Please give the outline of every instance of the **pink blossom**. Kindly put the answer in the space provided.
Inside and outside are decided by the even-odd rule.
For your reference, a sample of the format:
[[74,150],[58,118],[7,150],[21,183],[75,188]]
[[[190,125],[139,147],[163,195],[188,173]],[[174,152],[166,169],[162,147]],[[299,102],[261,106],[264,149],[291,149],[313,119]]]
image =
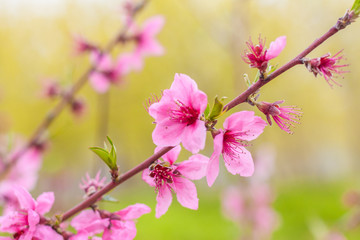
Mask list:
[[[13,208],[17,201],[12,188],[14,184],[19,185],[28,190],[32,190],[36,183],[38,175],[38,170],[40,169],[42,162],[42,153],[44,150],[44,145],[39,145],[30,148],[23,153],[18,159],[14,165],[10,168],[4,178],[0,184],[0,200],[5,203],[5,212],[9,208]],[[6,164],[10,164],[10,163],[20,152],[23,146],[20,139],[11,144],[15,145],[14,146],[10,153],[5,153],[2,157],[0,153],[0,171],[5,171]],[[4,146],[10,143],[4,142]]]
[[[174,164],[181,150],[181,146],[177,146],[162,156],[163,160],[157,160],[147,169],[143,171],[142,177],[144,181],[155,188],[157,192],[157,196],[156,217],[158,218],[166,212],[171,204],[172,200],[172,191],[176,193],[178,202],[183,206],[190,209],[197,210],[198,208],[198,201],[196,187],[194,183],[188,179],[195,180],[205,177],[206,167],[208,162],[208,158],[200,154],[193,155],[189,159],[178,164]],[[162,148],[158,147],[154,150],[156,152]]]
[[145,21],[141,30],[136,30],[136,26],[132,24],[132,27],[135,32],[136,47],[134,52],[132,56],[132,63],[134,68],[138,70],[142,69],[143,65],[143,58],[147,56],[159,56],[164,54],[164,48],[160,44],[154,37],[160,32],[163,27],[165,21],[163,16],[154,16]]
[[254,165],[251,154],[244,146],[249,146],[247,142],[256,139],[262,132],[267,123],[260,118],[261,117],[254,116],[254,112],[248,111],[244,111],[235,113],[228,117],[223,124],[224,130],[220,129],[218,134],[214,137],[214,150],[207,168],[207,181],[209,186],[212,186],[218,175],[219,171],[219,158],[222,153],[224,159],[225,165],[228,171],[234,175],[238,174],[241,176],[247,177],[252,175],[254,171]]
[[128,54],[124,54],[119,56],[116,62],[117,63],[113,63],[111,57],[104,53],[98,51],[94,51],[91,56],[92,61],[96,69],[91,73],[89,77],[91,85],[97,92],[101,93],[105,93],[109,88],[111,84],[117,84],[121,83],[122,78],[127,74],[128,74],[131,69],[131,65],[132,57]]
[[73,37],[74,41],[74,52],[76,55],[80,55],[81,54],[90,52],[95,51],[98,49],[97,47],[86,40],[81,36],[80,35],[76,35]]
[[347,239],[344,234],[341,233],[336,231],[332,231],[328,233],[324,239],[325,240],[345,240]]
[[259,70],[263,72],[267,69],[268,61],[276,57],[281,53],[284,48],[286,44],[286,36],[282,36],[278,37],[275,41],[270,43],[270,45],[269,49],[265,49],[265,42],[259,35],[259,44],[258,44],[254,46],[253,41],[252,43],[251,39],[246,43],[248,47],[249,52],[245,52],[245,55],[243,56],[243,60],[250,65],[250,67],[254,68],[258,68]]
[[332,83],[337,84],[335,85],[341,86],[340,84],[333,79],[335,73],[336,74],[341,75],[349,71],[343,71],[342,68],[347,66],[349,65],[345,64],[341,65],[337,64],[342,58],[343,60],[343,56],[337,56],[343,51],[341,50],[332,57],[330,57],[330,53],[326,54],[323,56],[319,58],[315,58],[310,60],[308,59],[304,59],[303,61],[308,70],[313,73],[316,78],[317,74],[318,74],[322,75],[330,86],[333,87]]
[[52,79],[45,79],[43,85],[43,91],[42,96],[46,98],[52,99],[58,97],[61,93],[61,88],[59,84],[56,80]]
[[86,178],[84,179],[82,179],[82,184],[79,185],[80,188],[85,191],[86,195],[86,196],[90,196],[105,186],[104,185],[106,178],[104,177],[100,179],[100,171],[98,171],[95,177],[96,178],[91,178],[87,172],[86,174]]
[[163,91],[163,95],[159,102],[152,104],[149,108],[149,113],[155,120],[156,126],[152,134],[152,137],[155,144],[159,146],[175,146],[182,142],[184,148],[194,153],[196,153],[205,147],[206,131],[205,123],[202,119],[202,115],[207,105],[207,97],[205,93],[199,90],[195,81],[185,74],[175,74],[174,81],[171,86],[171,88]]
[[83,115],[86,110],[86,105],[84,100],[80,98],[78,98],[72,101],[70,106],[71,108],[71,112],[75,115],[73,116],[79,117]]
[[257,103],[256,105],[260,111],[264,113],[270,126],[272,125],[271,116],[273,119],[280,128],[290,134],[294,133],[289,128],[294,127],[294,123],[299,124],[299,120],[302,114],[297,107],[293,106],[286,106],[282,107],[278,106],[286,101],[283,100],[279,101],[277,101],[273,103],[263,102]]
[[246,208],[245,203],[243,197],[238,188],[239,187],[232,186],[231,187],[227,187],[223,194],[222,195],[222,202],[221,200],[222,206],[222,211],[225,217],[233,221],[234,222],[240,222],[244,215]]
[[225,190],[222,196],[222,210],[225,217],[242,226],[249,227],[252,231],[252,239],[264,239],[264,236],[270,236],[272,232],[275,228],[278,222],[278,218],[276,212],[271,208],[272,198],[270,189],[264,185],[249,186],[248,188],[231,186]]
[[114,213],[109,213],[102,210],[100,215],[99,211],[87,210],[83,211],[77,216],[72,220],[71,224],[75,229],[79,231],[77,238],[73,239],[83,239],[79,237],[85,236],[89,237],[99,233],[103,232],[102,240],[107,240],[118,240],[116,239],[128,240],[134,239],[137,231],[135,225],[135,220],[141,216],[150,212],[151,210],[149,207],[143,204],[134,204],[124,209]]
[[13,191],[16,198],[18,202],[18,209],[9,212],[0,218],[0,231],[4,232],[11,233],[15,239],[23,240],[40,239],[44,239],[63,240],[62,236],[57,233],[49,226],[42,224],[44,218],[43,215],[48,212],[53,204],[54,200],[54,194],[51,192],[46,192],[42,194],[38,197],[36,201],[32,198],[29,192],[28,192],[22,187],[18,185],[13,185]]

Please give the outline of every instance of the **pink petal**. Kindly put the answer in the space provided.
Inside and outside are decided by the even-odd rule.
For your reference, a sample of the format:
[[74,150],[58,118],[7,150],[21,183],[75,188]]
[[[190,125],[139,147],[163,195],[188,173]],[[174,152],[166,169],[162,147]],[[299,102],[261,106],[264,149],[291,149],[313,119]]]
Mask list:
[[237,151],[241,152],[239,158],[232,158],[227,155],[228,154],[223,154],[224,162],[225,160],[225,165],[228,171],[233,174],[233,175],[238,174],[241,176],[246,177],[252,176],[254,172],[254,165],[251,154],[249,151],[242,147],[238,147]]
[[28,209],[27,213],[28,215],[28,219],[29,231],[35,231],[36,226],[40,221],[40,217],[38,213],[31,209]]
[[181,141],[182,135],[187,124],[175,123],[171,120],[165,120],[157,124],[152,134],[152,138],[154,143],[159,146],[174,146],[178,145]]
[[226,118],[223,125],[225,130],[240,132],[244,132],[241,136],[242,141],[243,140],[250,141],[256,139],[263,131],[267,123],[259,117],[255,116],[254,117],[254,112],[250,111],[242,111],[233,114]]
[[177,169],[183,176],[192,180],[196,180],[200,179],[206,175],[206,172],[207,166],[209,162],[209,158],[205,156],[200,154],[197,154],[192,156],[187,160],[182,162],[178,165]]
[[134,54],[138,56],[145,56],[149,55],[156,56],[160,56],[164,54],[164,49],[160,43],[158,43],[158,41],[152,38],[143,39],[143,41],[142,42],[135,51]]
[[215,181],[219,173],[219,158],[222,152],[223,148],[223,141],[224,133],[221,129],[219,134],[215,136],[214,141],[214,151],[210,158],[210,159],[209,163],[207,167],[207,171],[206,175],[208,186],[211,187]]
[[161,98],[160,102],[156,103],[156,102],[152,104],[149,108],[149,113],[157,122],[161,122],[169,118],[169,111],[171,111],[171,109],[175,109],[178,107],[177,106],[173,99],[172,92],[169,90],[165,90],[163,91],[163,95]]
[[165,18],[163,16],[159,15],[158,16],[154,16],[145,21],[143,27],[143,32],[145,35],[152,36],[158,34],[163,27],[165,22]]
[[[32,148],[24,153],[24,154],[17,162],[14,168],[10,171],[8,179],[11,179],[13,183],[15,183],[22,186],[23,187],[27,190],[32,190],[35,185],[37,180],[38,174],[38,170],[40,169],[42,161],[42,155],[40,151],[36,149]],[[26,166],[26,168],[23,167]]]
[[244,217],[246,207],[245,204],[244,200],[238,187],[228,187],[225,191],[222,196],[222,210],[224,215],[231,220],[237,222],[243,217]]
[[[74,234],[72,237],[71,236],[69,240],[87,240],[90,238],[88,237],[92,235],[88,233],[85,231],[81,230],[77,232],[75,236]],[[92,239],[94,239],[93,237]]]
[[186,126],[183,132],[182,139],[182,143],[184,147],[184,148],[188,150],[194,154],[198,152],[203,149],[204,149],[205,145],[206,135],[206,131],[205,122],[200,120],[196,120],[196,122],[188,126]]
[[136,51],[132,52],[134,53],[129,53],[127,57],[128,64],[129,66],[129,70],[134,70],[139,71],[143,69],[143,64],[144,66],[143,59],[144,58],[141,53],[142,52]]
[[174,80],[170,88],[170,89],[173,94],[174,99],[181,101],[184,105],[188,106],[192,106],[192,98],[191,96],[199,90],[195,81],[185,74],[175,74]]
[[194,183],[187,179],[179,177],[175,177],[174,180],[175,191],[177,196],[178,201],[181,205],[190,209],[197,210],[198,208],[198,201],[196,187]]
[[103,73],[96,72],[92,72],[89,77],[90,83],[94,89],[95,90],[99,93],[104,93],[109,89],[110,83],[109,79],[102,74]]
[[38,225],[35,232],[34,233],[33,237],[37,239],[61,240],[65,239],[64,238],[49,226],[42,225]]
[[54,193],[52,192],[45,192],[38,196],[37,200],[36,211],[40,214],[42,215],[50,211],[51,208],[54,202],[55,198]]
[[286,45],[286,36],[280,36],[273,42],[271,42],[269,48],[266,53],[266,59],[269,60],[274,58],[278,56],[283,50]]
[[207,95],[203,92],[199,90],[198,90],[190,96],[191,100],[191,106],[195,109],[199,111],[199,114],[202,114],[205,110],[207,106]]
[[98,212],[94,212],[93,210],[84,210],[78,215],[73,218],[71,222],[71,226],[73,226],[76,230],[80,231],[81,230],[85,231],[91,234],[95,234],[100,233],[109,225],[109,221],[107,218],[103,219],[100,216]]
[[93,51],[90,57],[91,61],[96,68],[98,70],[103,71],[107,71],[111,69],[112,67],[112,60],[110,55],[98,52],[100,51]]
[[156,185],[154,181],[154,178],[150,177],[149,173],[150,175],[150,172],[148,168],[144,170],[142,174],[142,179],[151,186],[153,187],[157,186]]
[[106,228],[102,237],[103,240],[131,240],[135,238],[137,232],[134,221],[124,221],[126,222],[112,220],[112,224],[113,224],[111,228],[110,229]]
[[133,220],[138,218],[147,213],[151,212],[151,210],[147,205],[138,203],[137,204],[131,205],[122,210],[114,213],[120,216],[122,220]]
[[25,190],[22,186],[18,185],[14,185],[14,193],[17,199],[21,209],[35,209],[35,205],[36,203],[35,201],[27,190]]
[[119,56],[115,65],[116,72],[121,76],[128,74],[133,66],[135,60],[134,55],[135,54],[126,53]]
[[156,218],[160,218],[162,215],[166,213],[168,209],[171,204],[172,200],[172,196],[170,188],[166,185],[162,185],[158,192],[157,198],[156,213]]
[[[170,163],[170,165],[174,165],[172,164],[177,160],[178,156],[179,155],[181,150],[181,146],[179,145],[178,145],[163,155],[162,158],[166,161]],[[155,153],[159,151],[164,147],[156,147],[154,153],[155,151]]]

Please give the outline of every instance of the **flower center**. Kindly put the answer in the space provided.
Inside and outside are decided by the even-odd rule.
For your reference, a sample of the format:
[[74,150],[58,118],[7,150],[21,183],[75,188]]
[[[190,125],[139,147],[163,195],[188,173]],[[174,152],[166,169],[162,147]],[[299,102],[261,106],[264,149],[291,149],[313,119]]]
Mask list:
[[155,162],[149,168],[150,172],[149,176],[153,178],[156,185],[156,189],[159,190],[160,187],[164,184],[169,183],[167,184],[173,183],[173,177],[180,176],[180,172],[176,170],[172,169],[174,168],[168,165],[170,164],[166,162],[159,162],[161,163]]
[[194,123],[198,119],[199,113],[199,112],[190,106],[187,106],[180,101],[178,100],[174,102],[176,103],[178,107],[175,109],[170,110],[170,119],[177,122],[186,124],[188,126]]
[[239,155],[244,153],[242,148],[240,147],[245,147],[250,145],[240,137],[243,136],[247,134],[246,132],[231,132],[227,131],[224,135],[223,144],[223,154],[229,155],[228,156],[232,159],[237,159],[241,156]]

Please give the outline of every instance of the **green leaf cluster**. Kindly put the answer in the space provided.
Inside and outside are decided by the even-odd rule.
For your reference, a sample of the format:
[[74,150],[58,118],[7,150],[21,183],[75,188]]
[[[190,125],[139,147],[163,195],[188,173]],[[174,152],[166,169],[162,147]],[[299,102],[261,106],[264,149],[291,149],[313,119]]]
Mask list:
[[355,14],[358,15],[360,14],[360,0],[355,0],[353,5],[351,9],[353,11],[354,11]]
[[223,110],[224,106],[223,100],[227,97],[222,97],[220,100],[216,95],[213,106],[212,107],[210,111],[210,106],[208,105],[204,113],[206,119],[211,121],[215,120],[225,113],[226,111],[227,110]]
[[103,161],[110,169],[114,171],[118,170],[117,164],[116,161],[117,157],[116,153],[116,149],[112,141],[108,136],[107,138],[111,147],[109,151],[108,146],[104,142],[104,148],[96,147],[90,147],[91,152],[92,151],[103,160]]

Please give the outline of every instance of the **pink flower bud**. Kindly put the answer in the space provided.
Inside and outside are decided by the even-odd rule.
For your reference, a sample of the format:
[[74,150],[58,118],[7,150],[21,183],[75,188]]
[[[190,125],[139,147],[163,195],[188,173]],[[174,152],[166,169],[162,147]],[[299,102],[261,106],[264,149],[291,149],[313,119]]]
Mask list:
[[83,112],[84,114],[86,108],[85,101],[81,99],[76,99],[72,101],[71,106],[71,111],[74,115],[78,117],[82,115],[83,115]]
[[74,51],[76,55],[80,55],[86,53],[94,51],[98,49],[96,46],[90,43],[81,36],[77,35],[75,35],[74,38]]
[[273,119],[280,128],[288,133],[293,134],[289,127],[293,127],[295,125],[292,123],[299,123],[298,121],[302,114],[297,107],[293,106],[289,106],[281,107],[278,105],[284,103],[284,100],[280,101],[277,101],[273,103],[265,102],[256,103],[256,105],[260,111],[264,113],[270,126],[272,125],[271,116]]
[[304,59],[303,61],[307,69],[314,74],[315,78],[318,74],[322,75],[330,86],[333,87],[333,86],[331,82],[339,86],[342,86],[337,82],[333,79],[333,78],[335,74],[340,75],[349,71],[343,71],[342,68],[348,66],[348,64],[339,65],[338,63],[342,58],[343,60],[343,56],[337,56],[343,51],[341,50],[332,57],[330,57],[330,53],[326,54],[319,58],[310,59]]
[[249,52],[245,52],[245,55],[243,56],[243,60],[250,65],[250,67],[254,68],[258,68],[261,72],[265,72],[267,68],[268,64],[268,61],[276,57],[281,53],[284,48],[286,44],[286,36],[282,36],[277,38],[275,41],[270,43],[270,45],[269,49],[265,49],[265,40],[261,39],[260,35],[259,38],[259,44],[255,45],[253,43],[250,38],[248,42],[246,42]]

